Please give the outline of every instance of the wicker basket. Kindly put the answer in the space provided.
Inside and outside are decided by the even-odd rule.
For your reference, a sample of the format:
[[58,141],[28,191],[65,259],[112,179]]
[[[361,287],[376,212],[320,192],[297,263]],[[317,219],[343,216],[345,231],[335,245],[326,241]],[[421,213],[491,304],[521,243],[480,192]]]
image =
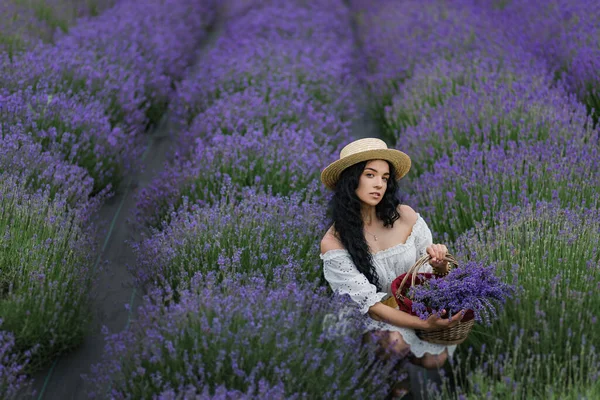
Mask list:
[[[406,296],[408,289],[416,284],[420,284],[424,281],[433,277],[435,274],[427,273],[418,273],[417,271],[430,260],[430,255],[424,255],[405,273],[396,278],[392,283],[392,292],[400,309],[413,315],[416,315],[412,310],[412,300]],[[452,327],[434,331],[426,330],[415,330],[417,336],[422,340],[432,343],[447,345],[460,344],[466,339],[474,324],[474,314],[472,310],[468,310],[458,324]],[[455,258],[448,253],[444,259],[458,267],[458,264]]]

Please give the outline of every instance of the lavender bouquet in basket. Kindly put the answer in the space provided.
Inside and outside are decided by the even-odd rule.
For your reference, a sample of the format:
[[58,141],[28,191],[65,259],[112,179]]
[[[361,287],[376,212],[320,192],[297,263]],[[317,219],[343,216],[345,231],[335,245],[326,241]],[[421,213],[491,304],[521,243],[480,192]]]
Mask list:
[[503,282],[501,278],[496,275],[496,268],[479,262],[468,262],[452,270],[446,277],[428,279],[423,284],[410,287],[408,294],[412,301],[412,311],[421,318],[426,319],[433,313],[440,313],[444,308],[450,316],[464,309],[473,311],[475,321],[489,326],[498,316],[509,296],[515,292],[515,286]]

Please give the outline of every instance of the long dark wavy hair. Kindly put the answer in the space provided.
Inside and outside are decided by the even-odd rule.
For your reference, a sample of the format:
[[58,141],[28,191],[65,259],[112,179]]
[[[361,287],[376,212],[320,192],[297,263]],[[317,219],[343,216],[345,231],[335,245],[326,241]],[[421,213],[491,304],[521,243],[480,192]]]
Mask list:
[[[361,202],[355,192],[358,187],[360,178],[368,161],[364,161],[353,165],[344,170],[336,184],[333,196],[329,203],[328,213],[338,238],[351,257],[358,270],[365,275],[369,282],[377,287],[377,291],[382,291],[368,244],[364,235],[364,222],[361,215]],[[392,178],[396,175],[394,165],[388,162],[390,174],[386,190],[381,200],[376,207],[376,216],[383,221],[385,226],[393,226],[394,222],[401,217],[397,209],[400,202],[398,195],[398,182]]]

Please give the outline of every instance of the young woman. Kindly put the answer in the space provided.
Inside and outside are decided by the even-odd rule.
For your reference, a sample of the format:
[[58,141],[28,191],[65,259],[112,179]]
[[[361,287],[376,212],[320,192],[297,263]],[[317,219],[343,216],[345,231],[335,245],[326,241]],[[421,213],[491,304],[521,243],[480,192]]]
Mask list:
[[411,362],[430,369],[441,367],[457,346],[447,346],[430,343],[420,340],[414,330],[437,330],[455,325],[460,321],[460,314],[447,319],[434,316],[424,320],[383,303],[391,296],[391,284],[394,279],[405,272],[426,252],[431,258],[429,264],[420,271],[445,274],[448,266],[444,260],[447,250],[445,244],[432,244],[432,234],[423,218],[409,206],[400,204],[397,194],[397,181],[409,171],[411,163],[410,158],[403,152],[389,148],[381,139],[367,138],[352,142],[342,149],[339,159],[322,170],[321,181],[334,192],[329,211],[334,222],[321,241],[321,257],[323,261],[324,275],[333,290],[342,294],[348,294],[357,303],[367,319],[367,328],[364,334],[364,340],[376,340],[383,354],[394,354],[398,356],[413,354]]

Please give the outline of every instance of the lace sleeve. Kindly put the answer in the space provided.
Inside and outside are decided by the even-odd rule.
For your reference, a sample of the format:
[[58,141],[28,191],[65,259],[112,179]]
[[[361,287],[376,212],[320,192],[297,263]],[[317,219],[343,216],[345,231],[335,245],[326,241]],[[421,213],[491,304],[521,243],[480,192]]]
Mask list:
[[[415,233],[416,261],[424,255],[426,254],[426,248],[432,244],[433,244],[432,238],[432,234],[428,226],[423,218],[417,213],[418,217],[414,227]],[[425,273],[432,273],[433,269],[429,263],[423,265],[419,271]]]
[[331,250],[320,256],[323,261],[324,276],[334,292],[341,294],[348,294],[360,307],[360,312],[364,314],[368,312],[369,308],[376,303],[382,300],[387,294],[386,292],[378,292],[376,286],[372,284],[367,280],[366,276],[359,271],[354,264],[349,254],[344,250]]

